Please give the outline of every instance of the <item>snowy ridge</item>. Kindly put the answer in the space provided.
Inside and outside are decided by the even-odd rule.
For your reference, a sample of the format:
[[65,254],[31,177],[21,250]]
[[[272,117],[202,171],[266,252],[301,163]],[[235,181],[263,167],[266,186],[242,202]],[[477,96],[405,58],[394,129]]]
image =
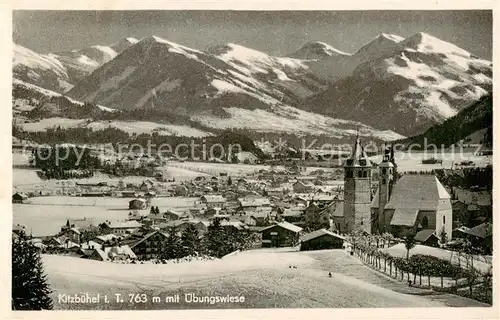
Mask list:
[[273,69],[285,67],[291,69],[307,69],[302,60],[284,57],[273,57],[259,51],[232,43],[230,43],[222,46],[211,47],[207,51],[247,75],[251,75],[255,73],[260,73],[267,74]]
[[13,72],[15,77],[26,82],[32,83],[42,87],[62,93],[67,91],[72,88],[74,84],[84,77],[88,75],[97,68],[113,59],[121,52],[139,40],[132,38],[127,38],[111,46],[95,45],[87,48],[70,50],[65,52],[51,53],[44,55],[40,54],[16,44],[14,44],[13,64]]
[[13,61],[12,59],[13,69],[13,76],[27,82],[38,84],[50,89],[64,92],[72,87],[67,70],[57,58],[51,55],[42,55],[14,43]]
[[337,49],[326,43],[318,41],[312,41],[307,43],[294,53],[290,55],[290,57],[300,59],[307,60],[311,60],[322,59],[328,57],[341,55],[342,56],[351,55],[347,53]]
[[320,78],[330,82],[334,82],[350,75],[359,65],[391,54],[399,48],[398,44],[405,39],[397,35],[382,33],[365,44],[360,47],[353,55],[336,55],[315,61],[308,62],[308,65],[314,74]]
[[321,90],[325,87],[312,78],[308,78],[307,68],[301,60],[284,57],[277,58],[258,51],[234,44],[212,47],[203,52],[154,36],[143,39],[109,63],[97,70],[69,93],[77,99],[97,102],[114,108],[131,109],[142,107],[151,107],[174,108],[180,112],[193,112],[188,107],[203,110],[207,104],[211,108],[221,105],[231,104],[235,107],[259,107],[266,108],[270,105],[289,102],[283,100],[292,100],[296,102]]

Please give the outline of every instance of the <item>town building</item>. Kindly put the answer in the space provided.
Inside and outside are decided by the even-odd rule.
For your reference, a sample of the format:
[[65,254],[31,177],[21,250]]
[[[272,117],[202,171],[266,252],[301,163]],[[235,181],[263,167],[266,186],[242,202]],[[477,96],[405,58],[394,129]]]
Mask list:
[[100,261],[121,261],[134,260],[138,258],[128,245],[123,245],[121,246],[113,246],[101,248],[95,248],[91,249],[91,253],[88,255],[88,259]]
[[287,208],[283,209],[283,212],[278,216],[282,219],[287,222],[295,224],[304,221],[304,207],[290,207],[292,208]]
[[88,231],[90,231],[97,228],[98,227],[94,224],[94,220],[90,218],[85,218],[81,219],[67,219],[67,220],[66,224],[61,227],[61,232],[63,232],[68,229],[73,228],[74,228],[81,232]]
[[262,207],[268,207],[272,206],[268,198],[259,196],[246,196],[246,197],[238,199],[239,209],[244,211],[247,210],[255,210]]
[[134,243],[129,245],[131,249],[139,260],[147,260],[155,258],[159,258],[158,257],[168,236],[164,233],[159,231],[154,231],[149,233],[141,239]]
[[74,228],[68,228],[62,231],[61,230],[60,236],[63,236],[68,239],[75,243],[80,243],[81,232],[77,229],[79,228],[72,227]]
[[136,229],[141,227],[143,225],[142,224],[135,220],[130,220],[126,221],[120,221],[112,222],[108,221],[104,222],[101,224],[101,228],[107,232],[112,233],[116,235],[123,236],[127,235],[131,233]]
[[331,216],[335,209],[336,205],[333,201],[327,204],[318,204],[314,202],[309,205],[304,211],[305,225],[310,228],[316,228],[321,225],[323,228],[330,229],[330,224]]
[[174,193],[177,196],[188,196],[190,192],[187,186],[183,184],[180,184],[175,186]]
[[473,246],[478,247],[483,249],[485,254],[492,254],[493,248],[493,226],[491,222],[486,222],[471,228],[464,230],[465,238],[469,240]]
[[414,238],[417,243],[428,246],[435,247],[439,247],[440,240],[433,229],[422,229],[416,233]]
[[294,192],[297,193],[308,193],[314,191],[315,186],[312,182],[308,181],[305,181],[297,180],[292,186]]
[[23,203],[27,201],[28,200],[28,196],[25,194],[20,192],[16,192],[12,197],[12,203]]
[[280,247],[295,246],[299,243],[300,235],[302,228],[290,223],[286,222],[280,222],[280,223],[267,227],[261,230],[262,236],[262,247]]
[[223,208],[226,202],[226,199],[221,195],[210,195],[206,194],[208,195],[202,195],[200,199],[202,203],[206,205],[207,208],[213,208],[217,207],[219,208]]
[[300,251],[314,250],[335,249],[342,249],[344,242],[345,238],[342,236],[329,231],[325,229],[319,229],[303,236],[301,239]]
[[136,198],[138,199],[133,199],[129,201],[129,209],[134,209],[138,210],[145,209],[147,205],[147,201],[146,200],[141,198]]
[[109,243],[115,241],[121,240],[123,238],[115,234],[106,234],[104,235],[100,235],[95,237],[92,241],[98,244]]
[[121,196],[125,198],[134,198],[138,197],[138,194],[134,191],[121,191]]

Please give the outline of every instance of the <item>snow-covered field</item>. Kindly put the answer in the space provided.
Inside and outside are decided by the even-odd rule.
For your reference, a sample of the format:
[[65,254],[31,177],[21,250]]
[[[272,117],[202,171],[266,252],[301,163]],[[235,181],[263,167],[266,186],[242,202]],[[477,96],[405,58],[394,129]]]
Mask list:
[[36,122],[24,123],[18,124],[22,129],[29,132],[36,132],[45,131],[49,128],[60,127],[65,129],[70,128],[84,127],[96,130],[102,130],[108,128],[114,128],[122,130],[130,134],[139,134],[157,132],[161,135],[173,135],[195,137],[201,137],[214,135],[211,133],[207,132],[184,125],[164,124],[145,121],[92,121],[88,119],[72,119],[55,117],[53,118],[45,118]]
[[[128,203],[131,198],[89,197],[50,196],[30,198],[30,204],[13,204],[13,224],[23,224],[35,236],[52,235],[57,233],[68,218],[78,219],[85,218],[92,218],[96,224],[103,222],[107,220],[113,221],[126,219],[130,211],[128,208]],[[168,197],[163,198],[159,197],[152,199],[151,204],[159,207],[162,212],[168,209],[179,210],[181,211],[194,203],[198,198]],[[149,210],[141,210],[140,213],[147,214]]]
[[[422,297],[397,292],[390,289],[406,286],[382,278],[364,266],[355,258],[346,254],[343,250],[327,250],[315,252],[296,252],[286,249],[259,249],[240,253],[217,260],[188,262],[180,264],[118,264],[51,255],[44,255],[43,259],[47,275],[55,297],[60,293],[72,294],[77,293],[106,294],[114,300],[114,293],[120,293],[125,298],[123,303],[84,305],[67,305],[56,301],[55,309],[160,309],[227,308],[253,308],[286,307],[291,308],[314,307],[346,308],[365,307],[442,307],[451,304],[445,299],[438,300],[428,296]],[[245,303],[191,304],[184,301],[185,293],[193,293],[199,296],[218,295],[245,296]],[[128,303],[128,294],[141,294],[146,294],[150,297],[148,303],[136,304]],[[180,294],[180,303],[165,303],[165,297]],[[161,296],[162,303],[151,303],[152,296]],[[467,299],[460,301],[462,305],[480,305]],[[328,271],[332,272],[332,278],[328,278]],[[298,268],[288,268],[292,265]]]
[[[455,252],[438,248],[430,247],[421,245],[417,245],[412,249],[410,251],[410,256],[416,254],[429,255],[456,263],[460,261],[462,265],[466,265],[466,261],[465,257],[461,257]],[[384,249],[384,251],[395,257],[406,257],[407,249],[406,251],[405,245],[401,243],[396,245],[389,248]],[[486,272],[491,269],[492,265],[486,261],[491,258],[485,257],[476,257],[473,264],[476,269],[482,272]]]
[[[183,169],[190,170],[197,172],[209,174],[216,175],[223,172],[234,175],[240,175],[256,173],[260,170],[270,170],[272,166],[266,165],[258,165],[246,164],[218,163],[196,162],[190,162],[187,161],[183,162],[173,162],[168,165],[169,170],[174,170],[173,166]],[[306,174],[310,172],[318,170],[322,170],[326,172],[330,172],[336,170],[331,168],[313,167],[306,167]],[[286,168],[283,166],[275,166],[275,170],[283,170]]]
[[[83,183],[93,183],[106,182],[110,185],[117,185],[121,179],[126,184],[130,183],[135,184],[141,184],[144,180],[152,178],[141,176],[132,176],[120,177],[112,176],[98,172],[92,177],[88,178],[61,180],[42,180],[36,173],[37,169],[31,168],[13,168],[13,186],[21,191],[23,190],[36,189],[49,189],[67,187],[75,187],[76,182]],[[17,164],[25,164],[24,162],[23,155],[16,155],[15,160]]]
[[[477,156],[472,152],[451,152],[447,151],[435,153],[431,151],[425,152],[416,151],[411,153],[405,152],[396,152],[395,155],[397,165],[400,172],[409,171],[425,171],[444,168],[449,169],[455,164],[469,160],[474,162],[477,167],[483,167],[489,164],[492,164],[492,157],[484,156]],[[443,160],[442,164],[437,163],[435,164],[422,164],[422,160],[431,158],[433,157]],[[380,163],[382,159],[382,156],[375,156],[370,158],[370,160],[376,163]]]
[[327,134],[339,138],[357,135],[355,134],[359,128],[361,135],[372,136],[386,140],[396,140],[404,137],[390,130],[384,131],[375,129],[357,122],[337,119],[309,112],[288,106],[276,106],[271,112],[266,110],[259,109],[251,110],[235,107],[223,109],[232,116],[227,118],[221,118],[207,115],[191,117],[192,119],[201,123],[209,127],[218,128],[248,128],[256,131],[267,132],[283,132],[299,134]]

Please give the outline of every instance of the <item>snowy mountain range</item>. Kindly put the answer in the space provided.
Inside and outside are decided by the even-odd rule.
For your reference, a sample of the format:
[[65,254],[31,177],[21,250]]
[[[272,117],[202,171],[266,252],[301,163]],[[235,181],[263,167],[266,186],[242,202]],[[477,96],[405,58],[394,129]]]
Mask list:
[[[440,123],[456,114],[465,107],[478,100],[492,90],[492,63],[476,56],[454,45],[424,33],[418,33],[404,40],[394,37],[381,36],[363,47],[351,57],[358,57],[356,61],[367,61],[359,64],[348,74],[335,81],[328,89],[305,102],[304,108],[338,118],[356,120],[380,129],[392,130],[404,135],[420,133],[435,124]],[[314,62],[319,64],[325,61],[328,67],[322,66],[321,70],[338,70],[330,59]],[[367,55],[371,57],[361,59]]]
[[97,45],[86,48],[62,52],[45,54],[40,54],[14,43],[13,68],[14,77],[20,80],[37,85],[41,87],[61,93],[65,92],[72,88],[77,82],[105,63],[112,60],[120,53],[130,46],[136,43],[138,40],[134,38],[125,38],[109,46]]
[[277,57],[232,43],[210,47],[204,52],[153,36],[142,39],[127,38],[107,47],[98,46],[56,54],[41,55],[15,45],[13,64],[14,78],[62,93],[76,100],[94,103],[118,110],[149,108],[164,108],[189,117],[193,120],[211,128],[246,128],[250,130],[284,132],[302,134],[326,134],[338,137],[350,137],[360,130],[364,135],[390,139],[418,133],[456,114],[465,106],[479,99],[492,89],[492,64],[452,44],[423,33],[406,38],[383,33],[351,54],[340,51],[325,43],[315,41],[307,43],[288,57]]

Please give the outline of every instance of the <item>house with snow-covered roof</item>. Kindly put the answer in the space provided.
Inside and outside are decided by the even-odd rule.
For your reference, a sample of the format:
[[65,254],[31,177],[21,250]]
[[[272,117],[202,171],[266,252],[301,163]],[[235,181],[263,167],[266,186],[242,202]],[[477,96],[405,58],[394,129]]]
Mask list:
[[128,220],[126,221],[116,221],[110,222],[112,221],[107,221],[101,224],[103,229],[113,234],[122,236],[125,235],[132,233],[135,229],[142,227],[142,224],[135,220]]
[[201,196],[200,201],[208,208],[220,207],[221,208],[225,206],[226,200],[222,195],[208,194]]
[[286,222],[281,222],[274,225],[267,227],[259,231],[262,233],[262,247],[283,247],[294,246],[298,244],[302,228],[290,223]]

